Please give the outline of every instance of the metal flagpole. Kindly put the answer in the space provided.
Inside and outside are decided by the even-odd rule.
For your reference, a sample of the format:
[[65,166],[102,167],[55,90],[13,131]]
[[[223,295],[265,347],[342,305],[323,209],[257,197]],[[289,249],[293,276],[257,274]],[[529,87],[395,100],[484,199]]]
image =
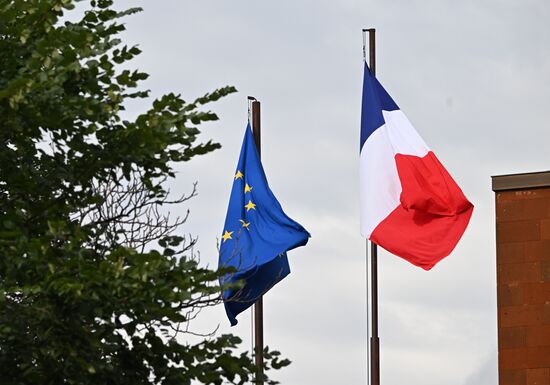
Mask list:
[[[366,356],[367,360],[366,373],[366,384],[370,385],[370,342],[369,335],[370,328],[369,295],[369,260],[368,258],[369,252],[368,248],[369,244],[368,238],[365,242],[365,284],[366,306]],[[366,35],[367,29],[362,29],[363,48],[363,61],[366,62],[367,61],[366,52],[367,41],[366,40]]]
[[371,385],[380,385],[380,357],[379,348],[378,325],[378,296],[377,281],[378,283],[377,274],[377,244],[371,241],[371,294],[372,298],[371,303],[372,308],[371,313],[372,320],[371,325],[372,329],[371,338]]
[[[370,357],[370,373],[371,385],[380,385],[380,354],[379,347],[378,324],[378,286],[377,263],[377,244],[371,241],[370,243],[371,259],[371,320]],[[369,37],[369,67],[372,74],[375,75],[376,71],[375,40],[375,31],[374,27],[369,29],[364,29],[363,34],[368,31]],[[366,55],[365,47],[363,53],[365,57]]]
[[[263,351],[264,347],[263,334],[263,303],[262,296],[260,296],[254,305],[254,318],[255,344],[254,348],[255,354],[255,363],[258,370],[258,374],[255,382],[260,385],[264,383],[263,379],[264,367]],[[261,158],[261,131],[260,108],[260,102],[254,98],[249,96],[248,98],[251,102],[252,107],[251,122],[253,135],[258,154]]]

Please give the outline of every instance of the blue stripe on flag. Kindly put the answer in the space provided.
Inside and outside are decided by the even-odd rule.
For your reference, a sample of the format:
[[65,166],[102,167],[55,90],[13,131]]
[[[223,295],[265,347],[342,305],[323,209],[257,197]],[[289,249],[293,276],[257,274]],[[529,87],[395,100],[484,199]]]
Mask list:
[[371,134],[385,123],[382,113],[382,110],[389,111],[398,110],[400,109],[376,78],[372,74],[367,64],[365,62],[364,71],[363,93],[362,104],[360,150],[361,150],[365,142]]

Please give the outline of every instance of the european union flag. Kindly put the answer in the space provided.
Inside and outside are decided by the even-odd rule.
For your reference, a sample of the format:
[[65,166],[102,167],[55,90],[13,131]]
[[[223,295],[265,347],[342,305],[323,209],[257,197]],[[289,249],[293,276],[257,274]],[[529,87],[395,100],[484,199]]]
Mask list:
[[227,315],[232,325],[237,324],[236,316],[249,307],[261,296],[290,273],[286,251],[306,244],[310,235],[302,226],[287,216],[269,187],[253,138],[249,123],[245,132],[238,164],[234,179],[220,247],[219,267],[234,267],[237,272],[223,276],[220,281],[224,284],[241,281],[245,284],[242,288],[224,290],[223,297]]

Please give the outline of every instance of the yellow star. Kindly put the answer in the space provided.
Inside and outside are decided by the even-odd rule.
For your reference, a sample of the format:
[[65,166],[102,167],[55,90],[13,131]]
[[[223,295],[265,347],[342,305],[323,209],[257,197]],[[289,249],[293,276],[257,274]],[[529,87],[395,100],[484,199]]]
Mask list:
[[243,174],[239,169],[235,175],[235,180],[239,179],[240,178],[242,179],[244,175]]
[[222,236],[223,242],[224,242],[229,239],[232,239],[231,234],[232,236],[233,232],[229,232],[226,230],[224,234]]
[[247,184],[246,183],[244,190],[245,195],[247,192],[251,192],[252,191],[252,187]]
[[255,210],[256,205],[250,200],[249,200],[248,204],[244,206],[247,210],[247,211],[251,211],[249,210],[253,209]]
[[240,220],[241,223],[243,228],[247,228],[245,229],[249,230],[250,222],[248,222],[248,223],[243,220]]

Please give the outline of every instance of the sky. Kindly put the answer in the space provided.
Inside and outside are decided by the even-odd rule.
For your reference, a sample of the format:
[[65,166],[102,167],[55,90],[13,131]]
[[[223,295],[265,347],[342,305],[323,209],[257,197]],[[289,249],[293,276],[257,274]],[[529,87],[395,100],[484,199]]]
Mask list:
[[[180,232],[198,235],[201,262],[215,268],[217,264],[216,239],[220,237],[247,116],[247,95],[252,95],[262,102],[262,161],[271,187],[287,214],[308,229],[312,236],[308,245],[288,253],[292,273],[264,297],[265,342],[293,361],[292,365],[272,375],[283,384],[317,385],[366,384],[366,279],[365,240],[360,236],[358,183],[360,110],[362,79],[362,28],[377,28],[377,76],[476,207],[470,224],[455,251],[428,273],[385,251],[379,251],[379,304],[381,351],[381,376],[383,384],[464,385],[497,385],[496,283],[494,194],[491,190],[491,175],[548,170],[550,135],[550,3],[546,0],[338,0],[221,1],[205,0],[118,0],[117,7],[142,6],[145,11],[126,20],[125,43],[139,45],[143,52],[132,65],[151,75],[144,84],[154,97],[169,92],[179,93],[188,101],[223,85],[233,85],[240,91],[211,105],[221,120],[203,126],[202,141],[211,138],[224,146],[220,150],[177,167],[178,175],[170,184],[174,194],[190,191],[193,181],[199,182],[199,196],[172,211],[176,215],[190,209],[192,215]],[[203,312],[191,327],[197,332],[208,332],[220,325],[220,332],[231,332],[243,338],[245,349],[251,349],[251,312],[241,314],[238,326],[230,328],[222,306]],[[129,114],[139,113],[148,105],[130,105]]]

